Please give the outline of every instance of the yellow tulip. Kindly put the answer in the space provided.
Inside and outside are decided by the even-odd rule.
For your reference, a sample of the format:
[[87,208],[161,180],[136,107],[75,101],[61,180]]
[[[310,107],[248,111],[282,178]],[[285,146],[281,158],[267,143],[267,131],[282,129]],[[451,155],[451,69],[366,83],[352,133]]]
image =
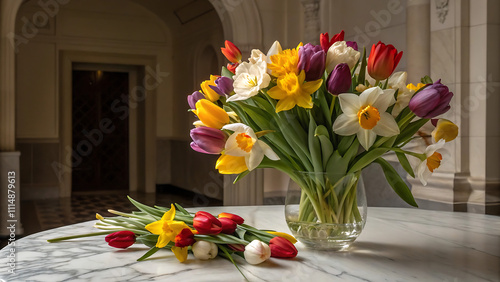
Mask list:
[[227,113],[221,108],[215,104],[206,99],[200,99],[196,104],[196,109],[192,111],[197,115],[201,122],[208,127],[220,129],[225,125],[229,123],[229,117]]
[[220,97],[221,96],[210,87],[211,86],[216,86],[215,81],[218,77],[213,75],[210,75],[210,80],[206,80],[202,82],[200,86],[201,86],[202,91],[207,99],[208,99],[213,102],[217,101]]
[[452,122],[446,119],[439,119],[437,123],[436,127],[432,132],[431,134],[435,141],[437,143],[440,139],[444,139],[446,143],[453,140],[457,137],[458,133],[458,126]]
[[215,168],[218,169],[220,174],[239,174],[247,170],[249,170],[248,169],[245,162],[245,157],[239,157],[228,155],[222,154],[217,161],[216,164]]
[[284,238],[291,242],[293,244],[295,244],[297,241],[297,239],[291,235],[283,232],[280,232],[268,231],[268,233]]

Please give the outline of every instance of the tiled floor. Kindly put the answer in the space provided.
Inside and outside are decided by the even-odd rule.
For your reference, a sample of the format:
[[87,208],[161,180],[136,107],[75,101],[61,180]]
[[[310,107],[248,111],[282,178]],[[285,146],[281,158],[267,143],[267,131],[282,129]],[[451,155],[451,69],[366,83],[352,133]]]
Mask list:
[[[135,200],[148,205],[168,206],[172,203],[177,203],[184,207],[203,206],[215,206],[222,205],[222,201],[210,198],[181,189],[170,187],[163,187],[155,194],[119,192],[112,192],[95,194],[78,194],[74,195],[70,198],[65,198],[45,200],[25,201],[21,201],[21,220],[24,230],[24,234],[16,239],[38,232],[62,226],[91,220],[95,219],[95,214],[98,213],[104,216],[114,216],[106,211],[109,209],[126,212],[137,210],[130,202],[127,198],[128,194]],[[6,240],[1,240],[0,244],[0,248],[6,245]]]

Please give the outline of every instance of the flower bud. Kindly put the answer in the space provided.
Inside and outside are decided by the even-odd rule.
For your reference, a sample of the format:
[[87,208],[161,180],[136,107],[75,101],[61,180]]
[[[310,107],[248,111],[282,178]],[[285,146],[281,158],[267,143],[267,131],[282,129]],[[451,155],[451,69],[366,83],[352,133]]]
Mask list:
[[211,85],[210,84],[210,88],[220,95],[222,96],[226,96],[230,95],[233,91],[234,89],[233,84],[233,80],[230,78],[223,76],[219,77],[215,80],[215,86]]
[[239,225],[244,223],[244,219],[241,217],[237,215],[230,213],[223,213],[225,212],[221,213],[218,216],[219,219],[224,218],[228,218],[235,222]]
[[225,234],[233,234],[235,231],[237,227],[237,223],[232,220],[228,218],[220,218],[218,219],[221,223],[222,230],[221,232]]
[[353,48],[356,51],[358,51],[358,47],[357,42],[353,41],[346,41],[346,45],[349,47]]
[[305,81],[311,81],[320,79],[323,75],[325,68],[325,53],[319,45],[313,45],[307,42],[307,44],[299,48],[299,54],[298,71],[304,70],[306,75]]
[[198,259],[203,260],[207,260],[212,259],[216,257],[218,253],[218,248],[216,244],[211,242],[203,241],[198,241],[193,244],[192,249],[193,255]]
[[449,104],[453,96],[453,93],[449,91],[448,87],[440,83],[440,79],[433,84],[427,87],[415,94],[412,98],[409,103],[409,107],[412,112],[419,117],[427,119],[431,119],[437,116],[447,112],[450,108]]
[[326,59],[326,68],[327,72],[331,72],[338,64],[343,63],[348,64],[350,69],[352,69],[358,61],[360,57],[360,53],[347,45],[345,41],[339,41],[335,43],[328,49]]
[[222,230],[222,225],[220,221],[212,215],[210,213],[202,211],[198,211],[193,219],[193,227],[197,230],[199,234],[219,234]]
[[215,81],[218,77],[219,76],[210,75],[210,79],[208,80],[203,81],[200,85],[201,88],[205,96],[205,98],[213,102],[217,101],[220,97],[222,95],[220,95],[210,87],[212,86],[216,86]]
[[340,41],[344,41],[344,31],[342,30],[341,32],[332,36],[331,41],[329,38],[329,34],[327,33],[321,33],[320,36],[320,44],[324,52],[326,53],[331,46],[332,45],[336,42]]
[[251,264],[258,264],[263,262],[270,258],[271,254],[271,252],[270,247],[266,244],[258,240],[254,240],[248,244],[245,248],[244,255],[246,261]]
[[391,44],[387,45],[379,41],[377,44],[373,44],[367,63],[367,68],[369,75],[373,78],[377,80],[382,80],[387,79],[391,75],[398,64],[401,58],[403,53],[402,51],[398,53],[397,49]]
[[348,91],[351,85],[351,75],[349,66],[345,62],[337,65],[329,75],[327,81],[327,89],[329,93],[333,95],[337,95]]
[[227,113],[220,107],[206,99],[202,99],[196,102],[196,110],[193,111],[198,117],[201,121],[205,125],[212,128],[221,129],[225,125],[229,123],[229,117]]
[[110,234],[105,237],[105,241],[111,246],[117,248],[122,248],[124,249],[129,247],[135,243],[136,239],[135,235],[133,232],[129,231],[119,231]]
[[437,122],[436,127],[432,132],[431,134],[436,143],[437,142],[441,139],[444,139],[446,143],[453,140],[457,137],[458,133],[458,126],[452,122],[446,119],[439,119]]
[[271,255],[272,257],[281,258],[291,258],[296,257],[298,252],[294,245],[288,240],[282,237],[277,236],[271,239],[269,245],[271,251]]
[[209,154],[220,154],[223,149],[224,149],[227,137],[227,135],[222,131],[218,129],[207,127],[198,127],[190,130],[190,135],[193,140],[191,144],[192,149],[199,152]]
[[175,246],[180,247],[185,247],[193,245],[196,241],[195,241],[193,232],[188,228],[185,228],[175,236]]
[[221,46],[221,50],[223,54],[229,61],[233,63],[237,63],[241,62],[242,55],[240,50],[231,42],[227,40],[225,42],[225,48]]
[[231,250],[239,252],[244,252],[245,250],[245,245],[241,244],[229,244],[227,245]]
[[187,100],[189,105],[191,109],[196,109],[196,102],[201,99],[203,99],[205,98],[203,94],[204,93],[198,92],[200,91],[196,91],[192,93],[193,94],[187,96]]

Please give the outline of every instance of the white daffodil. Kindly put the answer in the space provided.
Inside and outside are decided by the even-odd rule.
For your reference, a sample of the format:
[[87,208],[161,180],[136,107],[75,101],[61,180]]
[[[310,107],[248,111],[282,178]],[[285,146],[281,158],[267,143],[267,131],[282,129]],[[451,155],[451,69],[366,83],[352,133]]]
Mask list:
[[271,80],[271,78],[267,72],[267,64],[264,60],[253,64],[246,62],[241,63],[236,69],[235,73],[233,86],[235,94],[228,98],[227,101],[234,101],[245,100],[249,98],[258,94],[259,90],[268,86]]
[[241,123],[227,124],[222,129],[230,130],[234,132],[227,140],[225,146],[225,154],[227,155],[239,157],[245,157],[245,163],[249,171],[255,169],[261,162],[265,156],[272,160],[278,160],[280,159],[266,143],[258,139],[253,130],[253,129],[246,125]]
[[397,117],[404,108],[408,106],[410,100],[414,93],[414,91],[412,91],[406,87],[407,73],[403,71],[401,71],[392,74],[389,78],[388,83],[388,87],[393,89],[398,90],[398,92],[394,106],[392,112],[391,112],[394,117]]
[[326,63],[326,69],[328,73],[334,69],[336,65],[340,63],[344,63],[348,64],[349,68],[352,69],[358,61],[360,57],[360,53],[351,47],[347,46],[346,41],[339,41],[331,45],[327,52]]
[[423,185],[427,185],[427,180],[434,171],[436,169],[440,166],[442,158],[442,153],[436,152],[444,147],[445,143],[445,139],[440,139],[437,143],[430,145],[425,149],[424,154],[426,159],[420,162],[416,168],[416,172],[417,176]]
[[267,62],[267,58],[265,54],[261,51],[258,49],[254,49],[251,51],[251,55],[248,60],[251,64],[255,64],[263,61],[266,62]]
[[335,121],[333,125],[333,129],[338,135],[347,136],[356,134],[359,141],[365,150],[369,150],[375,141],[377,135],[388,137],[399,134],[399,128],[392,115],[386,112],[387,108],[394,103],[394,94],[395,90],[391,89],[382,90],[380,87],[373,87],[364,91],[359,95],[348,93],[338,95],[341,108],[343,112]]

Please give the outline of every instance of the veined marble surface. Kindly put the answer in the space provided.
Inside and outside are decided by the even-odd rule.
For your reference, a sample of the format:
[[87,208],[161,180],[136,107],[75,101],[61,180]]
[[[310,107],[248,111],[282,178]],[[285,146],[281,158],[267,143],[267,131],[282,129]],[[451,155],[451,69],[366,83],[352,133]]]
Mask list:
[[[294,259],[271,259],[259,265],[249,265],[242,259],[238,259],[240,267],[250,281],[500,281],[500,217],[476,214],[446,212],[399,208],[369,208],[367,224],[361,235],[347,252],[312,251],[297,242],[298,256]],[[86,222],[33,234],[15,242],[16,263],[15,276],[8,273],[9,245],[0,251],[0,277],[6,281],[199,281],[243,281],[242,276],[230,262],[221,258],[208,261],[199,261],[190,254],[186,263],[179,263],[171,251],[161,250],[146,261],[136,262],[148,249],[145,245],[135,245],[125,251],[109,247],[104,241],[104,236],[84,238],[56,243],[46,243],[51,238],[98,231],[92,227],[93,222]],[[249,207],[208,207],[203,210],[217,214],[221,212],[231,212],[243,216],[247,223],[263,229],[272,229],[289,232],[285,222],[283,206],[253,206]]]

